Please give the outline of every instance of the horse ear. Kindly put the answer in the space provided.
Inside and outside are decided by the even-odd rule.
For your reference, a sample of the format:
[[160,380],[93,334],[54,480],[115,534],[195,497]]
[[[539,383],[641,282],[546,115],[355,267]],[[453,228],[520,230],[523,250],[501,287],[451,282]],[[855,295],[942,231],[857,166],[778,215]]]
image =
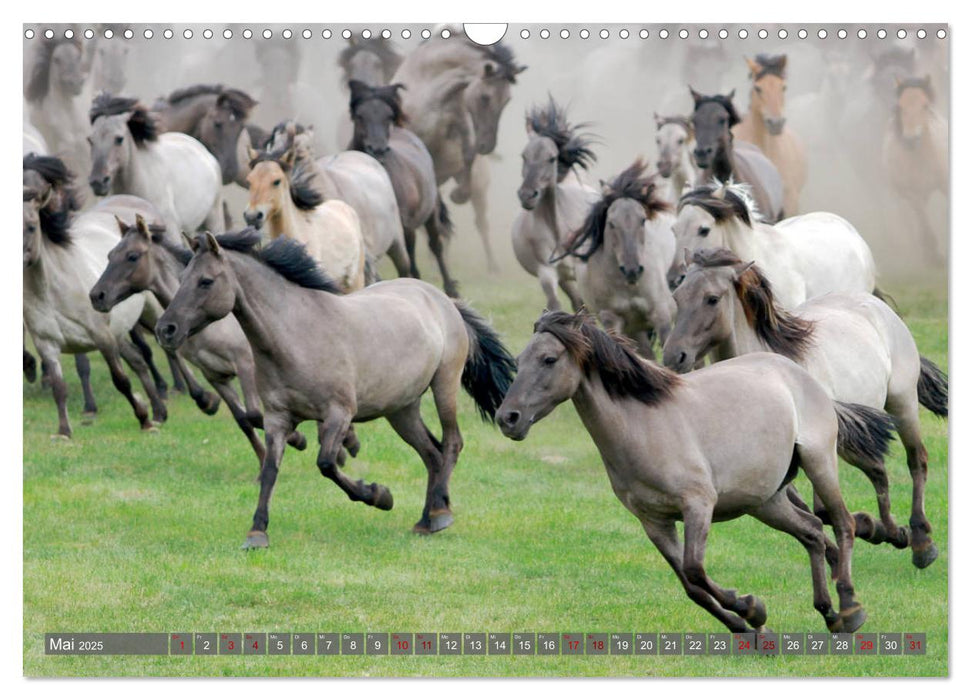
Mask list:
[[654,112],[653,115],[655,121],[656,127],[656,128],[660,128],[662,126],[663,120],[660,115],[656,112]]
[[735,90],[734,88],[724,97],[730,102],[733,100],[735,94]]
[[727,191],[727,183],[720,183],[713,191],[711,195],[714,199],[723,200],[725,199]]
[[194,252],[198,251],[199,245],[197,239],[189,236],[185,231],[181,231],[181,235],[188,249]]
[[524,65],[517,65],[512,71],[514,75],[517,75],[527,70],[528,66]]
[[755,61],[746,56],[744,59],[746,63],[750,73],[750,77],[753,77],[757,75],[761,69],[760,65]]
[[117,225],[121,234],[124,235],[126,231],[127,227],[123,220],[116,214],[114,216]]
[[778,66],[780,71],[784,74],[787,64],[787,54],[781,54],[778,60]]
[[689,90],[692,97],[696,105],[702,100],[704,96],[696,91],[689,85]]
[[733,266],[734,272],[733,278],[735,281],[739,281],[743,274],[753,267],[756,261],[745,262],[739,263]]
[[218,257],[221,255],[221,248],[219,244],[214,235],[210,232],[206,231],[204,235],[205,237],[205,242],[208,250]]
[[292,144],[280,157],[279,162],[286,168],[292,168],[296,159],[296,154],[294,146]]
[[254,149],[251,145],[247,145],[247,157],[251,164],[255,160],[259,157],[258,151]]
[[605,181],[601,179],[599,182],[601,190],[601,194],[604,196],[610,195],[612,191],[611,185]]
[[145,220],[141,214],[136,214],[135,221],[136,226],[136,230],[141,234],[147,239],[151,239],[151,233]]

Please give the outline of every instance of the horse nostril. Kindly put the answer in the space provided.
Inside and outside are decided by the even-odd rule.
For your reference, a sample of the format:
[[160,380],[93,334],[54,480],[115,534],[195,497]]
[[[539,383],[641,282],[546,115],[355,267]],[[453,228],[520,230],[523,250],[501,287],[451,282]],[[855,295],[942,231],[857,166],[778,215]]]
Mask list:
[[161,329],[161,334],[165,337],[171,338],[170,337],[174,336],[177,330],[177,326],[173,323],[169,323],[164,325]]
[[643,265],[639,265],[637,270],[638,274],[642,274],[644,271],[644,267]]
[[678,360],[678,364],[683,366],[687,359],[687,354],[683,351],[679,353]]
[[521,412],[512,410],[513,411],[508,411],[504,414],[503,419],[504,424],[509,427],[514,427],[518,422],[521,416]]

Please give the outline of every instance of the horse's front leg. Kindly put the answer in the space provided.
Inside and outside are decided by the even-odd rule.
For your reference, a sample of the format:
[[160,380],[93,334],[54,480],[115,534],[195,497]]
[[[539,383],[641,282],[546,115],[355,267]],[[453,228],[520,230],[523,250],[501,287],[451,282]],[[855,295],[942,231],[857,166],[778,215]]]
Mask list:
[[75,364],[77,373],[81,382],[84,404],[82,424],[90,421],[96,415],[98,410],[91,386],[90,379],[90,362],[86,354],[75,354]]
[[51,344],[44,342],[35,344],[43,364],[47,368],[53,397],[57,408],[59,424],[58,433],[54,437],[70,439],[72,435],[67,409],[67,386],[64,379],[60,361],[59,348]]
[[184,360],[177,352],[165,351],[174,375],[180,374],[184,379],[186,387],[190,396],[201,411],[207,415],[213,415],[218,411],[220,398],[202,387]]
[[287,437],[295,427],[290,417],[279,415],[266,416],[265,427],[266,450],[260,475],[260,491],[257,508],[254,514],[252,526],[242,546],[243,549],[265,548],[269,546],[267,531],[269,520],[268,507],[279,469]]
[[368,483],[362,480],[354,481],[347,477],[339,468],[339,463],[345,443],[352,454],[356,454],[359,444],[351,426],[351,415],[349,411],[333,408],[326,419],[318,423],[318,434],[320,449],[317,460],[318,468],[323,476],[333,481],[345,492],[351,501],[359,501],[382,510],[390,510],[393,506],[393,498],[389,489],[377,483]]
[[461,140],[462,160],[462,167],[453,175],[456,185],[450,194],[451,201],[456,204],[465,204],[469,199],[472,192],[472,176],[473,166],[477,155],[474,140],[474,133],[467,127],[463,127],[457,137]]

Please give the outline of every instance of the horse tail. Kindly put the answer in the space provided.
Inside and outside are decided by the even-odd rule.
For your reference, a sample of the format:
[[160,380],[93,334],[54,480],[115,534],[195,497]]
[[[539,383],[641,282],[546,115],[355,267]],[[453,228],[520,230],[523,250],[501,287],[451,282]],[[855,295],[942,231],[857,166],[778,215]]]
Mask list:
[[501,341],[495,330],[489,326],[483,317],[461,301],[453,301],[465,324],[470,343],[469,351],[461,379],[463,387],[473,399],[483,421],[494,422],[496,412],[513,381],[515,369],[515,361]]
[[449,211],[446,206],[443,198],[439,195],[438,202],[438,209],[436,214],[441,231],[441,237],[445,240],[451,239],[454,233],[454,225]]
[[899,308],[894,298],[888,293],[880,288],[875,286],[872,292],[873,295],[888,305],[899,317]]
[[917,387],[919,403],[939,417],[947,417],[949,393],[948,386],[948,377],[938,366],[926,357],[920,356],[921,367]]
[[859,464],[883,460],[889,451],[895,428],[894,420],[883,411],[859,404],[836,401],[834,404],[838,421],[837,451],[840,457],[852,464]]

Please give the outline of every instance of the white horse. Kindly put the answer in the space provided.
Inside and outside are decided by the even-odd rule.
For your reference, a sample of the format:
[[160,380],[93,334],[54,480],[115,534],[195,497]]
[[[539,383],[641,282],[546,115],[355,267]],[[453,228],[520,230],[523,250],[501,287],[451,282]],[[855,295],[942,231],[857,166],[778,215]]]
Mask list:
[[246,223],[257,228],[267,227],[271,238],[288,237],[303,243],[309,253],[346,293],[364,288],[366,248],[358,215],[350,205],[340,200],[324,200],[323,196],[312,184],[312,179],[294,167],[296,156],[294,148],[290,148],[280,156],[268,153],[250,152],[251,169],[247,179],[250,191],[249,204],[244,213]]
[[689,118],[681,116],[659,116],[656,112],[654,115],[657,131],[655,140],[658,153],[657,166],[658,173],[666,186],[665,199],[675,205],[686,187],[694,187],[698,180],[700,172],[693,160],[691,154],[695,147],[693,128]]
[[[760,221],[747,186],[717,184],[697,188],[681,197],[674,229],[678,249],[727,248],[743,260],[755,260],[772,284],[777,299],[785,308],[794,308],[808,299],[830,292],[874,292],[876,285],[875,263],[868,245],[849,221],[832,213],[815,212],[783,220],[773,226]],[[682,263],[676,262],[669,274],[674,287],[681,271],[677,270]]]
[[226,225],[223,215],[222,176],[218,162],[198,140],[181,133],[159,133],[153,116],[136,100],[103,94],[94,100],[91,112],[92,125],[91,146],[92,165],[89,183],[96,195],[103,196],[109,194],[131,194],[146,199],[158,208],[165,222],[168,236],[177,237],[180,231],[194,232],[202,226],[211,231],[223,231]]

